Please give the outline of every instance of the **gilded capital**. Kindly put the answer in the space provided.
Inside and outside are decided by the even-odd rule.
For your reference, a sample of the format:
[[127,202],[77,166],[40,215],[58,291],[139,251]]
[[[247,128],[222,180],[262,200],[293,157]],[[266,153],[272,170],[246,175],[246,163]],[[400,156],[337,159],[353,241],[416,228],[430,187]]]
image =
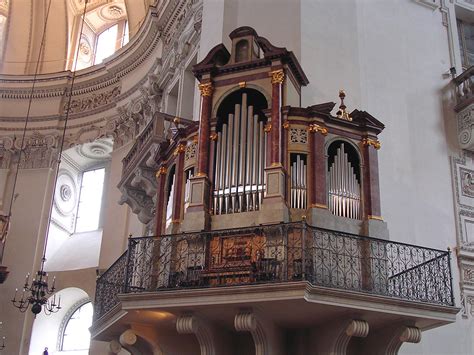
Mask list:
[[212,96],[213,90],[213,86],[211,82],[207,82],[209,83],[199,84],[198,87],[201,93],[201,96]]
[[160,167],[158,171],[156,173],[156,177],[158,178],[162,175],[166,175],[167,171],[167,167],[163,166],[161,167]]
[[270,72],[271,79],[271,83],[273,84],[278,83],[283,83],[285,76],[283,69],[280,69]]
[[362,140],[362,144],[365,146],[369,146],[369,145],[373,146],[376,150],[379,150],[381,148],[381,144],[378,140],[374,140],[369,138],[365,138]]
[[218,136],[219,135],[215,132],[213,132],[210,136],[210,140],[215,141],[217,140]]
[[288,130],[290,126],[289,122],[287,121],[285,121],[282,126],[283,126],[284,129]]
[[180,154],[185,152],[185,145],[183,144],[179,144],[173,153],[174,156],[176,156]]
[[269,123],[264,126],[264,130],[267,134],[268,133],[271,131],[272,127],[271,123]]
[[317,124],[311,124],[308,129],[310,133],[314,133],[318,132],[324,136],[326,136],[328,133],[328,129],[325,127],[321,126]]

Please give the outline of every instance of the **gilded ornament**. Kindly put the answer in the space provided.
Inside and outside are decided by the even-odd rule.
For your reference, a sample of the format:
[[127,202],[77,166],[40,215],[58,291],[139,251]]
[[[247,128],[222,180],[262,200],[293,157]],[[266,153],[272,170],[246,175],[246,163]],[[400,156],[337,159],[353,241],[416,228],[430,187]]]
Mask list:
[[271,82],[272,84],[279,83],[279,84],[283,83],[285,76],[283,69],[277,69],[279,70],[271,71],[270,74],[271,78]]
[[156,176],[157,178],[161,176],[162,175],[166,175],[167,173],[167,167],[163,166],[161,167],[160,167],[156,174]]
[[213,132],[210,136],[210,140],[215,141],[217,141],[218,135],[216,132]]
[[175,117],[173,120],[173,123],[177,125],[181,123],[181,119],[179,117]]
[[289,122],[287,121],[285,121],[282,126],[283,126],[284,129],[288,130],[290,126]]
[[198,135],[195,135],[193,138],[193,143],[197,144],[198,142]]
[[264,130],[267,134],[268,133],[271,131],[272,127],[271,123],[269,123],[265,125]]
[[180,153],[184,153],[185,151],[185,145],[183,144],[179,144],[173,153],[174,156],[176,156],[180,154]]
[[352,119],[346,109],[347,108],[345,104],[344,103],[344,99],[346,96],[344,90],[340,90],[339,93],[339,97],[341,101],[341,103],[339,107],[339,109],[336,114],[336,117],[348,121],[352,121]]
[[245,88],[246,87],[246,83],[244,80],[243,82],[239,82],[238,84],[240,88]]
[[318,132],[325,136],[328,134],[328,129],[325,127],[321,126],[317,124],[311,124],[308,129],[310,133],[314,133]]
[[374,140],[369,138],[365,138],[362,140],[362,144],[365,146],[369,146],[369,145],[373,146],[376,150],[379,150],[381,148],[381,144],[378,140]]
[[209,83],[199,84],[198,87],[201,93],[201,96],[212,96],[213,90],[213,86],[211,82],[207,82]]

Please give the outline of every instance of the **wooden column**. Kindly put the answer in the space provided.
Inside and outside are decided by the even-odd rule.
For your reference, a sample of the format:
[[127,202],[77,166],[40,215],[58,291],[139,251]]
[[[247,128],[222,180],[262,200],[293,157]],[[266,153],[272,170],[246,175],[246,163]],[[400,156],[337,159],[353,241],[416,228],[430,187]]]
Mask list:
[[326,172],[325,136],[329,133],[327,129],[317,124],[311,124],[309,127],[310,136],[311,158],[311,168],[312,172],[311,181],[312,188],[310,194],[310,207],[327,208],[327,197]]
[[198,167],[197,176],[209,176],[209,165],[210,143],[209,145],[210,137],[210,122],[212,106],[212,101],[213,87],[211,82],[207,82],[199,85],[199,89],[201,93],[201,109],[199,130],[198,159]]
[[282,126],[281,121],[282,89],[282,85],[284,81],[285,75],[283,69],[278,69],[270,72],[271,77],[272,89],[271,119],[270,135],[271,145],[270,165],[274,166],[281,165],[281,130]]
[[165,196],[165,192],[167,171],[168,171],[166,166],[162,166],[156,173],[157,185],[157,189],[156,212],[156,216],[155,235],[158,236],[162,235],[163,231],[164,223],[163,219],[164,215],[164,209],[166,205]]
[[378,175],[378,160],[377,151],[382,146],[378,140],[369,138],[364,138],[362,141],[362,152],[364,161],[363,174],[364,209],[364,219],[376,219],[381,220],[380,195]]

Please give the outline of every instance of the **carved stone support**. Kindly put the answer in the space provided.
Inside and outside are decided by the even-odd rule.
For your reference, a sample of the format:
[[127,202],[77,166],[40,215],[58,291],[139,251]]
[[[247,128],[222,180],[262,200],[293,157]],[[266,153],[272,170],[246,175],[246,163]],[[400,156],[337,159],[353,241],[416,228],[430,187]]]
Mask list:
[[312,330],[312,348],[316,349],[315,353],[322,354],[328,354],[341,355],[346,354],[347,347],[350,340],[353,337],[365,338],[369,332],[369,324],[363,320],[351,320],[342,320],[333,322],[319,329]]
[[400,325],[398,326],[389,327],[370,335],[362,345],[361,353],[368,353],[376,355],[396,355],[404,342],[415,343],[419,343],[421,340],[421,331],[418,327]]
[[467,150],[474,152],[474,104],[472,104],[467,107],[461,111],[456,114],[458,126],[458,140],[461,148]]
[[191,314],[192,315],[182,315],[177,318],[176,325],[177,332],[181,334],[194,334],[199,342],[201,355],[223,355],[233,353],[226,348],[226,344],[229,344],[226,334],[219,330],[203,319]]
[[246,331],[251,333],[255,346],[255,355],[283,355],[285,352],[282,334],[276,325],[267,321],[253,312],[251,311],[244,311],[237,314],[234,319],[234,326],[236,330],[242,332]]

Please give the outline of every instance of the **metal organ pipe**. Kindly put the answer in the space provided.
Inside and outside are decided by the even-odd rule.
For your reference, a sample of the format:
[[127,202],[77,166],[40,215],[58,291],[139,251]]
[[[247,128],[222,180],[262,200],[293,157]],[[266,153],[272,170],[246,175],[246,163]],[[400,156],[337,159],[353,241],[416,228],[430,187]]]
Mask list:
[[291,166],[291,208],[306,209],[307,184],[307,180],[306,176],[307,172],[307,167],[304,159],[301,154],[292,155],[294,160]]
[[216,151],[216,159],[214,169],[214,196],[213,201],[215,214],[225,214],[257,210],[260,206],[265,188],[264,185],[265,138],[263,122],[259,122],[258,115],[254,113],[254,106],[248,105],[247,94],[243,92],[241,104],[236,104],[232,113],[228,113],[227,122],[223,122],[217,136]]
[[337,149],[333,164],[331,166],[329,172],[329,207],[332,213],[336,215],[349,218],[360,219],[360,187],[353,167],[349,162],[347,153],[344,150],[344,144],[340,144],[342,145]]

